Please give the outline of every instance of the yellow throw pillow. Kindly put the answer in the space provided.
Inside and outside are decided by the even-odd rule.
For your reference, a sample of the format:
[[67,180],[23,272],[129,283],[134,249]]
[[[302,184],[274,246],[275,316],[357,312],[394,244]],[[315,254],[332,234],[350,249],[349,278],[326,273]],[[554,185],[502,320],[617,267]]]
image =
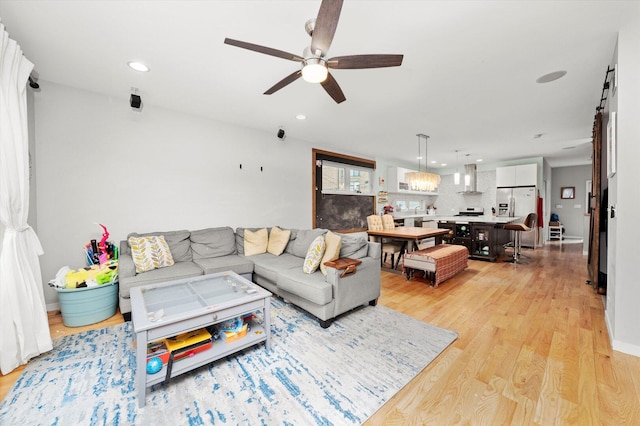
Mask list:
[[133,261],[136,269],[136,273],[146,272],[157,268],[166,267],[174,265],[174,261],[170,250],[163,235],[159,236],[130,237],[129,240]]
[[328,231],[325,237],[325,242],[326,248],[319,267],[323,275],[327,276],[327,267],[323,264],[326,262],[335,260],[339,258],[342,240],[340,236],[330,231]]
[[325,241],[323,236],[317,236],[313,241],[309,247],[305,259],[303,267],[303,272],[307,274],[311,274],[317,270],[319,266],[325,250]]
[[291,230],[282,230],[277,226],[272,228],[268,239],[268,243],[267,252],[277,256],[281,255],[284,251],[288,243],[291,234]]
[[264,228],[254,232],[244,229],[244,250],[245,256],[257,255],[258,254],[266,253],[268,245],[268,232],[266,228]]

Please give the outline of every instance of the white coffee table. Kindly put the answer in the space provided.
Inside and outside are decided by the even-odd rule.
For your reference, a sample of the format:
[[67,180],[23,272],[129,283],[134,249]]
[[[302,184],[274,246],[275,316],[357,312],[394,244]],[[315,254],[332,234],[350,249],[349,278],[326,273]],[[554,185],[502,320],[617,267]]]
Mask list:
[[146,388],[165,380],[167,365],[157,374],[146,374],[147,343],[153,341],[198,329],[246,314],[263,311],[263,324],[253,321],[249,325],[250,330],[245,337],[228,343],[222,340],[214,341],[212,348],[175,362],[172,368],[170,377],[176,376],[251,346],[264,342],[266,349],[270,349],[270,303],[271,293],[233,272],[224,272],[209,275],[132,288],[130,293],[132,308],[132,321],[137,342],[136,355],[136,371],[135,384],[138,395],[139,406],[144,407],[146,403]]

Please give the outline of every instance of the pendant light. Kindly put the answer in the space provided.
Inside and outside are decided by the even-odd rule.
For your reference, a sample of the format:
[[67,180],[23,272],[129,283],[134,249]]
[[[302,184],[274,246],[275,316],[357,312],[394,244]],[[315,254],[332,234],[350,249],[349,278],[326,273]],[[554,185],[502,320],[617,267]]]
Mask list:
[[[414,191],[428,192],[432,192],[436,190],[440,183],[440,176],[436,174],[427,172],[426,167],[428,158],[427,153],[427,141],[430,136],[423,134],[417,134],[418,138],[418,171],[414,172],[406,173],[405,177],[409,185],[409,188]],[[420,143],[423,136],[425,139],[425,171],[421,172],[420,162],[421,158],[420,151]]]
[[458,156],[459,150],[455,149],[456,155],[456,171],[454,174],[454,183],[455,185],[459,185],[460,183],[460,173],[458,170],[459,159]]
[[[470,186],[471,181],[471,177],[469,173],[465,174],[465,188],[469,186]],[[469,162],[468,158],[470,155],[471,154],[466,154],[467,160],[466,164],[467,163]]]

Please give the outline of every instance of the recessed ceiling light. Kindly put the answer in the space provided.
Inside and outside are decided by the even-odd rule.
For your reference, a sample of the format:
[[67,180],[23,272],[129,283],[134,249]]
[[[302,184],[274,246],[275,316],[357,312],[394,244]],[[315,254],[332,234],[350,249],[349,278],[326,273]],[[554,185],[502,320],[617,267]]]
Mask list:
[[441,167],[443,167],[447,166],[447,163],[443,163],[442,162]]
[[147,72],[151,69],[145,65],[139,62],[135,62],[131,61],[133,62],[128,62],[128,66],[133,69],[140,72]]
[[431,163],[431,164],[435,164],[438,162],[436,160],[432,160]]
[[555,71],[547,74],[540,77],[535,81],[538,83],[548,83],[559,79],[563,77],[567,74],[567,71],[562,70],[560,71]]
[[482,160],[484,159],[478,159],[475,161],[480,162],[484,161]]
[[307,117],[303,114],[298,114],[297,116],[296,114],[296,119],[301,120],[305,120],[306,118]]

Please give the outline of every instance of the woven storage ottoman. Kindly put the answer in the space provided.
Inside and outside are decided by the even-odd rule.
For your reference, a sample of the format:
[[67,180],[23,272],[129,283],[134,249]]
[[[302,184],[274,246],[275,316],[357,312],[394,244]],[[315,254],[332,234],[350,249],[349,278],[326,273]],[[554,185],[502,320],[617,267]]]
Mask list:
[[118,297],[118,281],[113,282],[93,287],[88,287],[73,289],[57,288],[60,306],[64,325],[68,327],[77,327],[96,323],[111,317],[116,313]]
[[468,258],[469,254],[468,250],[465,246],[445,244],[435,246],[411,252],[405,254],[404,259],[404,270],[407,280],[410,280],[415,270],[421,270],[430,274],[431,285],[437,287],[442,282],[452,277],[463,270],[468,267]]

